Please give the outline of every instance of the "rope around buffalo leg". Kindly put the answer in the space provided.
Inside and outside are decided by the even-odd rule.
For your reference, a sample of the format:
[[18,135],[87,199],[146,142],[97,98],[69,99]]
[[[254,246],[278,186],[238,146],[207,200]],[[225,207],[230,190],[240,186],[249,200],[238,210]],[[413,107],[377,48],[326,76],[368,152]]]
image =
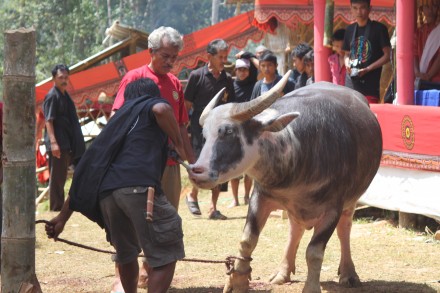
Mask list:
[[[236,259],[247,261],[252,261],[252,258],[248,257],[248,258],[237,256],[227,256],[226,260],[220,261],[222,260],[216,260],[190,259],[186,258],[179,260],[187,262],[208,263],[222,263],[226,265],[227,274],[230,274],[233,270],[234,263]],[[53,240],[57,242],[62,242],[67,244],[73,246],[93,251],[98,252],[109,254],[116,255],[115,251],[104,250],[81,244],[64,239],[59,238]],[[38,220],[34,222],[37,224],[43,223],[46,224],[51,225],[50,221],[44,220]],[[145,257],[141,253],[138,257]]]

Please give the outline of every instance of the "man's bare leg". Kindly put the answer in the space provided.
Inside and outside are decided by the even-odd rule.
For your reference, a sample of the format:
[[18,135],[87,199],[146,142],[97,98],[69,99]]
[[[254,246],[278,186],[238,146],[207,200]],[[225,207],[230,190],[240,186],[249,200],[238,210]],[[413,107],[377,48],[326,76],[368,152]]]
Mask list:
[[[139,265],[137,259],[134,260],[126,264],[119,264],[119,271],[120,277],[122,284],[125,293],[137,293],[137,288],[139,273]],[[152,291],[150,292],[154,292],[156,291]]]
[[238,192],[239,186],[239,179],[233,179],[229,182],[231,182],[231,187],[232,191],[233,199],[231,203],[228,207],[231,208],[237,206],[239,206]]
[[249,203],[250,192],[252,187],[253,180],[247,175],[245,175],[244,178],[245,196],[244,194],[244,203],[247,204]]
[[211,211],[216,211],[217,209],[217,203],[220,193],[220,188],[218,185],[211,190],[212,195],[211,200]]
[[176,264],[176,262],[173,262],[166,265],[159,267],[155,268],[151,268],[149,274],[148,288],[148,292],[161,293],[166,293],[169,288],[173,278]]
[[[142,266],[140,268],[139,273],[138,284],[138,288],[147,288],[148,282],[148,274],[150,269],[147,262],[142,262]],[[117,261],[116,263],[115,261],[115,276],[111,291],[114,292],[120,293],[124,293],[124,289],[121,282],[119,270]]]
[[220,187],[219,185],[217,186],[211,190],[212,194],[211,201],[211,208],[209,214],[209,219],[218,220],[225,220],[228,218],[219,212],[217,209],[217,202],[219,197],[220,191]]
[[119,263],[115,262],[115,276],[114,281],[112,287],[112,292],[116,292],[120,293],[124,292],[124,290],[121,281],[119,271],[118,264]]
[[191,192],[187,194],[187,197],[188,201],[193,202],[198,202],[198,188],[194,186],[193,185]]

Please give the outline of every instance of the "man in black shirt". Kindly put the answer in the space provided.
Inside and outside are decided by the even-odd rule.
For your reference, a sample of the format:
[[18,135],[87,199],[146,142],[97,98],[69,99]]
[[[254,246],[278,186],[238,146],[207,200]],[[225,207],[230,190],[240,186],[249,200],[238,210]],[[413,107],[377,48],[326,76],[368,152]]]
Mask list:
[[[149,267],[148,292],[166,292],[173,278],[176,262],[184,257],[183,235],[181,219],[162,191],[161,178],[166,165],[168,150],[168,137],[170,137],[175,149],[184,161],[186,158],[182,140],[172,107],[165,99],[158,97],[159,89],[152,79],[144,78],[129,83],[124,93],[125,101],[123,105],[116,113],[85,153],[77,167],[68,197],[59,214],[46,225],[46,233],[51,238],[57,238],[74,211],[78,211],[105,228],[109,240],[116,249],[121,281],[125,292],[137,292],[137,288],[139,273],[138,256],[142,249],[148,261]],[[154,199],[147,197],[147,191],[153,187]],[[153,214],[151,222],[146,216],[151,209]]]
[[69,77],[69,70],[67,66],[60,64],[53,67],[52,74],[54,83],[53,87],[46,96],[43,105],[43,110],[45,118],[45,143],[47,151],[49,155],[49,167],[50,177],[49,181],[50,201],[50,211],[60,211],[64,202],[64,186],[67,176],[68,167],[73,162],[77,161],[84,152],[85,148],[84,140],[77,116],[74,104],[66,90]]
[[385,26],[379,22],[370,20],[369,15],[371,11],[370,0],[351,0],[351,10],[353,15],[357,21],[347,27],[344,39],[343,49],[345,52],[345,65],[347,69],[346,85],[365,95],[369,103],[378,103],[380,98],[380,82],[382,66],[390,61],[390,56],[391,46],[388,32]]
[[[228,45],[223,39],[217,39],[210,42],[207,47],[208,59],[208,64],[191,72],[184,94],[185,98],[185,103],[188,110],[193,109],[190,121],[191,129],[191,142],[196,158],[200,155],[204,141],[203,142],[202,128],[199,123],[199,119],[204,109],[215,95],[223,88],[226,88],[222,103],[235,102],[235,92],[232,77],[224,69],[224,65],[227,61],[228,53]],[[211,208],[209,216],[210,219],[227,219],[216,208],[220,190],[218,186],[212,190],[212,195]],[[194,186],[190,194],[188,194],[186,199],[190,212],[196,215],[201,215],[198,205],[198,189]]]

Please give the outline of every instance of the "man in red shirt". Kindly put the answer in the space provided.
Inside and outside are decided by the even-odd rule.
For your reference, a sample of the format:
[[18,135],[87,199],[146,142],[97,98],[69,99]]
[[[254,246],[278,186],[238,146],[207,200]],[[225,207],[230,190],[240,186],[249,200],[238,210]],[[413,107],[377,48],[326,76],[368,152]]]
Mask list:
[[[195,158],[193,152],[189,139],[186,125],[189,120],[184,101],[183,87],[177,77],[170,73],[174,63],[178,56],[179,51],[183,48],[183,40],[178,31],[170,27],[160,27],[152,32],[148,38],[148,45],[151,58],[150,63],[141,67],[129,71],[123,78],[120,84],[116,98],[114,102],[112,110],[116,111],[121,107],[124,102],[124,92],[128,83],[138,79],[147,77],[153,80],[158,86],[162,97],[168,101],[174,110],[174,114],[178,124],[188,162],[191,164],[195,162]],[[161,183],[164,193],[169,201],[178,210],[181,188],[180,166],[175,161],[168,159]],[[148,266],[144,261],[144,268],[146,272],[141,272],[139,283],[139,287],[146,287]],[[116,264],[116,278],[112,290],[115,292],[123,292],[118,276],[117,263]]]

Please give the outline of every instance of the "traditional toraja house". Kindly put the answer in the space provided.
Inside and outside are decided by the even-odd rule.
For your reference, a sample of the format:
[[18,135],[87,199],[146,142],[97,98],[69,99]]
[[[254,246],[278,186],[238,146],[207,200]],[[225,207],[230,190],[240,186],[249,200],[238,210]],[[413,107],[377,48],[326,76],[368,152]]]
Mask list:
[[[397,27],[396,61],[397,73],[397,105],[371,105],[372,109],[376,114],[383,131],[384,149],[381,167],[372,185],[362,199],[365,204],[386,209],[415,214],[422,214],[440,220],[440,199],[435,193],[440,174],[440,134],[436,126],[440,121],[440,109],[436,107],[428,107],[414,106],[413,40],[416,20],[417,1],[404,0],[372,0],[373,12],[370,17],[387,24],[390,34]],[[201,61],[206,61],[206,46],[213,38],[222,38],[236,48],[244,48],[250,39],[256,42],[263,41],[269,47],[282,56],[288,56],[285,50],[291,48],[300,41],[306,41],[313,45],[315,52],[315,76],[317,81],[330,80],[327,58],[331,50],[324,45],[325,19],[326,3],[334,6],[333,28],[342,27],[353,21],[349,7],[350,0],[255,0],[255,11],[247,12],[197,32],[184,36],[185,46],[174,69],[174,73],[178,74],[183,68],[193,68]],[[101,110],[110,105],[122,74],[149,61],[148,51],[144,50],[137,53],[122,57],[117,61],[91,68],[71,75],[71,93],[78,107]],[[37,87],[37,110],[40,106],[51,83],[40,83]],[[244,2],[228,0],[230,4]],[[119,38],[121,43],[126,35],[122,34]]]

